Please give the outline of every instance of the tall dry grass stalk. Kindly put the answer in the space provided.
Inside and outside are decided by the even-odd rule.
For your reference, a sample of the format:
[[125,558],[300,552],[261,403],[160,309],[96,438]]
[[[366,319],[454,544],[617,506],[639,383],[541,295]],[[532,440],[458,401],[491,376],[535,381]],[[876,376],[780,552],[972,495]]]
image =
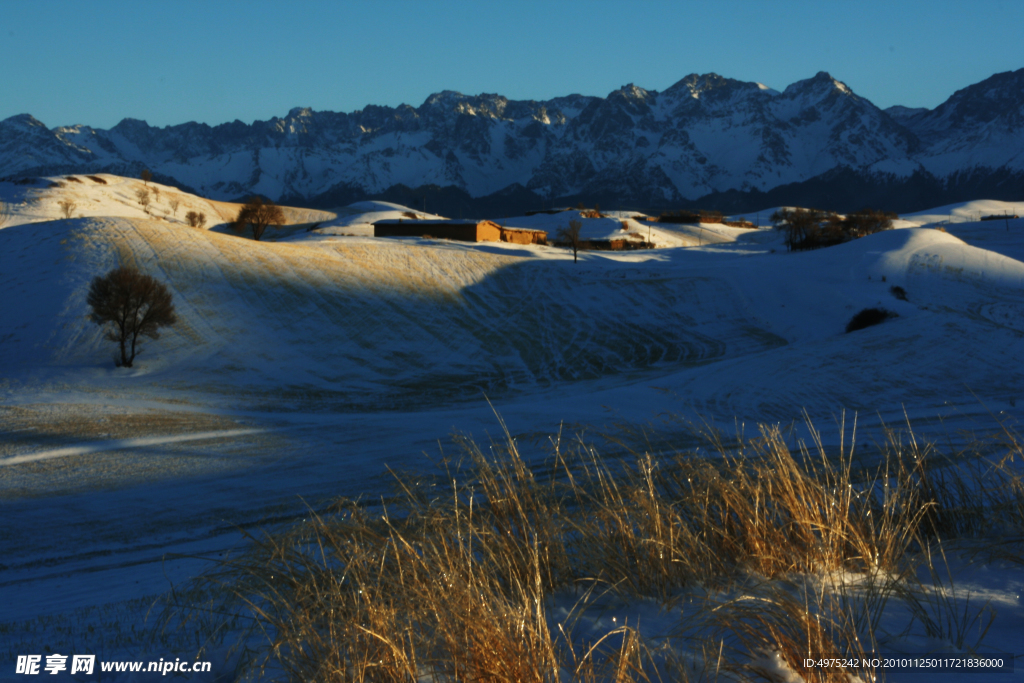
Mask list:
[[[245,554],[226,560],[202,579],[206,589],[224,598],[217,610],[249,616],[266,643],[250,668],[255,677],[276,675],[293,681],[523,681],[772,678],[761,662],[768,652],[809,680],[846,680],[844,675],[803,670],[802,658],[816,654],[869,652],[876,648],[879,620],[894,596],[925,595],[912,585],[922,560],[933,568],[934,551],[955,538],[982,535],[994,516],[1019,530],[1024,528],[1024,488],[1012,462],[1020,456],[1020,440],[938,456],[933,446],[919,444],[911,433],[890,430],[872,466],[855,459],[853,443],[830,451],[812,428],[810,443],[791,450],[779,428],[766,426],[753,438],[729,442],[719,434],[708,434],[714,454],[679,453],[665,458],[637,452],[630,461],[605,462],[585,443],[566,447],[557,439],[550,462],[531,470],[510,435],[487,455],[470,439],[460,441],[465,457],[457,466],[446,462],[433,480],[397,477],[396,495],[385,504],[345,501],[301,524],[255,537]],[[700,588],[708,597],[676,635],[697,643],[704,654],[684,664],[677,650],[648,644],[632,626],[619,626],[586,641],[574,629],[600,593],[657,598],[669,606],[680,590]],[[579,599],[572,618],[554,624],[550,613],[552,596],[572,593]],[[961,607],[922,601],[912,618],[942,623],[944,613]],[[861,576],[857,586],[836,577]]]

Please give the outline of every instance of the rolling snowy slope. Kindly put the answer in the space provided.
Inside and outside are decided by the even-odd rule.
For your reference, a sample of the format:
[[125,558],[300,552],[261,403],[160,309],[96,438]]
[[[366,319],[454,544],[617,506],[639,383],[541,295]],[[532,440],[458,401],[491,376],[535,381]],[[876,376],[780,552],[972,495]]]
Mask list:
[[[913,385],[917,394],[936,397],[953,390],[935,368],[954,363],[965,385],[984,384],[1003,399],[1012,396],[1014,375],[995,370],[1019,354],[1015,313],[1020,306],[1018,260],[972,247],[946,232],[901,229],[818,252],[783,254],[775,231],[679,225],[674,232],[625,219],[629,232],[668,245],[712,244],[701,249],[660,249],[628,253],[585,253],[576,265],[567,250],[549,247],[330,236],[379,216],[409,210],[395,205],[367,204],[324,216],[326,228],[296,232],[280,242],[258,242],[161,219],[95,218],[17,224],[50,212],[57,195],[13,206],[0,237],[0,279],[12,298],[4,303],[3,375],[13,382],[53,381],[134,393],[157,387],[203,401],[236,394],[242,404],[302,411],[413,409],[555,391],[583,382],[605,387],[634,383],[642,376],[674,377],[694,405],[707,405],[712,413],[764,414],[768,398],[749,403],[743,393],[762,391],[784,412],[816,404],[864,408],[881,399],[899,402],[899,387]],[[147,345],[134,370],[113,369],[101,329],[89,323],[85,296],[90,279],[120,264],[134,264],[170,285],[181,322]],[[852,337],[841,333],[855,312],[873,305],[900,314],[884,326]],[[130,212],[122,186],[136,182],[112,179],[88,189]],[[581,219],[592,238],[622,235],[620,219]],[[569,213],[507,219],[509,225],[555,229]],[[840,400],[825,400],[832,373],[855,376]],[[1006,339],[979,355],[970,339],[981,333]],[[861,345],[878,335],[885,350],[880,357],[864,357]],[[979,236],[1007,232],[1001,222],[984,222],[972,230]],[[998,206],[978,204],[942,210],[966,215]],[[94,200],[73,183],[62,189],[87,204]],[[934,214],[905,217],[906,226],[929,224]],[[780,385],[778,367],[805,366],[807,374],[789,372]],[[924,339],[938,348],[925,356],[916,352]],[[896,284],[905,289],[907,301],[897,300],[889,290]],[[971,354],[970,372],[954,358]],[[955,341],[939,342],[956,329]],[[810,371],[823,363],[829,372]]]
[[[135,372],[200,394],[242,388],[248,394],[291,398],[306,409],[314,402],[322,408],[407,408],[547,388],[566,381],[615,377],[657,367],[691,365],[726,356],[760,351],[776,343],[770,334],[753,330],[738,296],[717,279],[685,275],[670,267],[641,269],[631,261],[573,265],[563,250],[547,248],[483,249],[454,244],[358,239],[263,243],[151,221],[120,219],[78,219],[4,228],[3,285],[21,296],[8,309],[9,318],[27,321],[5,337],[6,372],[17,377],[17,366],[39,371],[76,368],[83,380],[130,388]],[[134,264],[170,285],[181,322],[148,347],[133,372],[109,368],[108,345],[97,327],[86,324],[85,290],[91,277],[124,263]]]
[[[377,498],[385,489],[386,467],[421,472],[455,428],[485,440],[497,430],[492,403],[528,455],[539,459],[549,436],[624,426],[633,429],[675,414],[729,426],[757,421],[789,423],[804,410],[826,427],[844,410],[857,412],[864,431],[911,416],[927,430],[977,428],[976,417],[1024,418],[1024,222],[971,220],[1024,207],[995,201],[964,204],[902,217],[900,228],[827,249],[788,254],[774,229],[746,230],[716,226],[649,226],[630,218],[590,219],[594,237],[629,229],[680,246],[631,252],[581,252],[579,263],[563,248],[405,238],[345,237],[376,216],[402,215],[408,207],[377,203],[291,216],[300,227],[266,243],[146,215],[132,201],[139,182],[105,175],[106,183],[65,182],[63,187],[0,184],[5,194],[0,235],[0,504],[10,524],[0,540],[0,586],[8,616],[0,620],[0,645],[18,622],[152,599],[205,567],[202,561],[239,542],[241,528],[302,517],[336,495]],[[181,321],[145,345],[131,370],[111,363],[113,346],[90,320],[85,298],[91,279],[121,264],[134,264],[169,285]],[[998,628],[1021,629],[1020,608],[1010,581],[990,589],[1001,601]],[[874,327],[846,334],[846,323],[866,307],[884,307],[898,315]],[[61,639],[116,654],[117,646],[70,626]],[[178,215],[187,204],[227,219],[236,208],[183,194]],[[567,214],[506,219],[526,227],[556,228]],[[58,201],[69,196],[86,208],[84,218],[60,219]],[[163,199],[177,191],[162,185]]]

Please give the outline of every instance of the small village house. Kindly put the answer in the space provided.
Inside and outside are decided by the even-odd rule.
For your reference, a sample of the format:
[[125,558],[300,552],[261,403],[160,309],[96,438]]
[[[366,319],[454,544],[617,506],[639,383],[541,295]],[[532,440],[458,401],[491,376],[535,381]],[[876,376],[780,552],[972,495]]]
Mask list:
[[547,244],[547,232],[539,230],[503,227],[492,221],[486,220],[435,220],[390,219],[374,222],[374,237],[429,237],[474,242],[494,241],[521,244]]

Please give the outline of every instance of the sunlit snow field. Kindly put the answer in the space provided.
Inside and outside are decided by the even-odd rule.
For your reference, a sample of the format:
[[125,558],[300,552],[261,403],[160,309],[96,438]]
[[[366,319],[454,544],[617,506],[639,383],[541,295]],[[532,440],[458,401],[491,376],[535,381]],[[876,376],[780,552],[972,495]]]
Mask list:
[[[661,248],[632,252],[580,252],[553,247],[370,236],[369,221],[401,215],[405,208],[371,202],[335,212],[291,211],[288,226],[259,243],[233,235],[225,224],[238,208],[163,188],[148,214],[132,198],[141,181],[105,176],[106,184],[80,179],[55,188],[0,183],[0,500],[5,521],[0,541],[0,680],[9,674],[6,662],[33,644],[123,658],[195,655],[177,640],[145,646],[122,635],[155,598],[194,575],[256,524],[298,518],[336,496],[375,498],[387,490],[390,470],[428,470],[457,430],[485,442],[500,431],[495,410],[531,457],[543,458],[548,437],[562,429],[593,435],[647,430],[668,444],[689,419],[719,424],[792,423],[806,414],[829,439],[837,440],[836,419],[856,414],[861,440],[908,417],[919,432],[943,440],[1013,424],[1024,414],[1024,219],[978,221],[981,215],[1024,212],[1024,203],[978,201],[900,217],[897,229],[818,251],[788,253],[779,232],[710,226],[657,226],[623,216],[588,229],[607,232],[626,220]],[[133,368],[114,368],[113,346],[90,320],[86,297],[90,281],[120,264],[133,264],[170,286],[180,322],[145,344]],[[985,576],[972,569],[963,583],[995,596],[1000,612],[990,640],[1010,652],[1024,639],[1021,570],[991,567]],[[843,333],[852,315],[867,307],[886,307],[898,316],[855,334]],[[506,225],[558,231],[576,213],[506,219]],[[187,209],[208,212],[208,230],[191,229],[182,222]],[[77,202],[76,218],[63,220],[56,202],[70,196]],[[106,613],[117,626],[87,632]],[[168,200],[178,194],[180,205],[172,215]],[[623,606],[649,615],[652,606]]]

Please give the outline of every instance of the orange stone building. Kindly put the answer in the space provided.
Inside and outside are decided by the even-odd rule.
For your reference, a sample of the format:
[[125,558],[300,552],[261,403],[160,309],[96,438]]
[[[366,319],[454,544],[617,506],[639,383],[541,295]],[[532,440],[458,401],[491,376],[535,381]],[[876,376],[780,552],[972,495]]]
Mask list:
[[505,228],[490,220],[429,220],[400,219],[377,221],[374,225],[374,237],[430,237],[475,242],[493,241],[520,244],[547,244],[547,235],[546,231],[517,228]]

